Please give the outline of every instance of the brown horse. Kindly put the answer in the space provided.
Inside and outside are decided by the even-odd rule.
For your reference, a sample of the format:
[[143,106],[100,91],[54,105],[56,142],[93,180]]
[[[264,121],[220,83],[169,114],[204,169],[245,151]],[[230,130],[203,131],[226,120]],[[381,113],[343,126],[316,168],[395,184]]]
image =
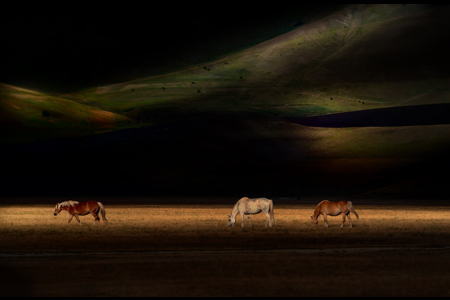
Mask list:
[[78,216],[84,216],[89,214],[92,214],[95,220],[93,225],[96,225],[97,221],[100,222],[100,219],[98,215],[100,211],[104,222],[108,222],[105,216],[105,211],[104,207],[102,203],[93,201],[85,202],[70,201],[66,201],[61,203],[57,203],[54,212],[54,216],[56,216],[63,210],[68,211],[70,217],[68,222],[69,224],[74,216],[75,217],[80,225],[82,225]]
[[356,215],[356,216],[359,221],[359,216],[353,208],[351,201],[346,201],[332,202],[325,200],[318,204],[311,219],[313,226],[316,226],[318,223],[318,219],[321,214],[324,218],[325,227],[328,227],[327,215],[333,216],[337,216],[342,214],[342,223],[341,227],[343,227],[345,222],[346,216],[349,220],[351,229],[352,225],[352,221],[350,216],[350,212]]

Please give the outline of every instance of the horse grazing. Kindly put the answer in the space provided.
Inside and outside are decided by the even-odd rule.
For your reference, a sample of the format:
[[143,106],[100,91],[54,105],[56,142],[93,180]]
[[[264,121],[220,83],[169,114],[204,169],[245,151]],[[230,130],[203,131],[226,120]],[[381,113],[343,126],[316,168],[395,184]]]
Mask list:
[[89,214],[92,214],[95,220],[94,225],[98,222],[100,222],[99,213],[100,211],[104,222],[108,222],[105,216],[105,211],[104,207],[102,203],[93,201],[85,202],[70,201],[66,201],[61,203],[57,203],[54,212],[54,216],[56,216],[63,210],[67,211],[71,215],[68,222],[69,224],[74,216],[75,217],[80,225],[82,225],[78,216],[84,216]]
[[321,214],[324,218],[325,227],[328,227],[327,215],[334,216],[342,215],[343,218],[341,227],[343,227],[345,222],[345,218],[347,217],[350,223],[350,229],[352,226],[352,220],[350,216],[351,211],[357,218],[359,221],[359,216],[353,208],[351,201],[346,201],[332,202],[325,200],[318,204],[311,219],[313,226],[316,226],[318,223],[318,219]]
[[269,199],[263,198],[251,199],[244,197],[239,200],[235,205],[232,210],[231,215],[228,215],[229,219],[228,226],[233,226],[236,222],[236,214],[240,213],[242,220],[242,227],[244,227],[244,215],[247,215],[249,223],[251,227],[250,214],[257,214],[261,212],[265,214],[267,219],[266,226],[272,227],[272,224],[276,224],[274,217],[273,205],[273,201]]

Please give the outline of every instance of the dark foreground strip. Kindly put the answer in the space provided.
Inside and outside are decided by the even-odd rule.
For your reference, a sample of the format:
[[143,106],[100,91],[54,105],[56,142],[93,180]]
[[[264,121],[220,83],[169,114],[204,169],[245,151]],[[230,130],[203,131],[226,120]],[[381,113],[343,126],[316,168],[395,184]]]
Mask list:
[[37,257],[69,256],[80,256],[103,255],[115,255],[138,254],[216,254],[239,253],[286,253],[309,254],[353,253],[375,252],[380,251],[415,251],[419,250],[432,251],[445,251],[450,250],[450,246],[444,246],[442,247],[378,247],[356,248],[341,248],[319,249],[281,249],[259,250],[178,250],[156,251],[125,251],[81,252],[44,252],[0,253],[0,258]]

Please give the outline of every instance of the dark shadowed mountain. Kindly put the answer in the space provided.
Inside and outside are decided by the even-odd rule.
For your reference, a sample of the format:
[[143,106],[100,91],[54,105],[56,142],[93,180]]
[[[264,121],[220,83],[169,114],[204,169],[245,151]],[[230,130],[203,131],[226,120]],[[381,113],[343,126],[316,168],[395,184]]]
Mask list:
[[295,123],[308,126],[319,127],[331,127],[335,128],[350,127],[386,127],[411,126],[450,124],[450,104],[417,105],[366,110],[351,112],[318,116],[305,118],[294,121]]

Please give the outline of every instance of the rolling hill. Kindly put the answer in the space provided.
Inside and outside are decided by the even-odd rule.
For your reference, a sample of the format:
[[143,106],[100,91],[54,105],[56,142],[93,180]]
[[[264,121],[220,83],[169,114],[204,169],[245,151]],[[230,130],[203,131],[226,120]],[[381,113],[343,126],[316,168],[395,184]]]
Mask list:
[[235,113],[256,114],[268,117],[305,117],[339,112],[408,105],[440,103],[449,103],[448,70],[443,66],[448,65],[447,53],[449,48],[441,32],[450,26],[447,16],[448,7],[438,9],[425,5],[386,4],[382,5],[352,5],[327,17],[302,26],[290,32],[256,46],[205,65],[196,66],[177,72],[146,78],[141,78],[121,84],[99,87],[71,95],[69,98],[94,105],[100,108],[129,116],[153,119],[158,115],[176,111],[175,118],[194,112],[212,114]]
[[[448,49],[444,33],[450,26],[448,6],[436,7],[427,5],[395,4],[369,5],[352,5],[258,45],[207,64],[197,65],[172,73],[137,79],[119,84],[100,86],[58,97],[49,97],[3,85],[3,93],[15,91],[21,97],[8,95],[2,103],[5,108],[2,116],[12,127],[41,128],[41,123],[50,128],[64,128],[97,132],[106,128],[110,132],[89,136],[56,139],[2,148],[2,155],[16,158],[3,169],[9,174],[9,183],[24,182],[42,194],[74,195],[78,193],[93,195],[232,195],[349,196],[413,181],[426,174],[431,178],[438,175],[450,164],[446,152],[450,149],[450,123],[445,116],[449,104]],[[19,97],[26,98],[24,107],[31,107],[29,111],[12,107],[21,103]],[[44,189],[45,183],[39,177],[56,184],[52,189]],[[91,114],[104,116],[104,121],[92,122]],[[36,100],[42,98],[52,103],[50,107]],[[433,196],[443,196],[442,190],[437,189]],[[43,115],[45,109],[55,120]],[[36,129],[44,135],[49,132]]]
[[2,142],[6,143],[15,142],[29,142],[43,139],[87,135],[99,133],[126,127],[131,119],[127,117],[62,98],[47,95],[37,92],[5,84],[0,84],[0,121],[2,136]]

